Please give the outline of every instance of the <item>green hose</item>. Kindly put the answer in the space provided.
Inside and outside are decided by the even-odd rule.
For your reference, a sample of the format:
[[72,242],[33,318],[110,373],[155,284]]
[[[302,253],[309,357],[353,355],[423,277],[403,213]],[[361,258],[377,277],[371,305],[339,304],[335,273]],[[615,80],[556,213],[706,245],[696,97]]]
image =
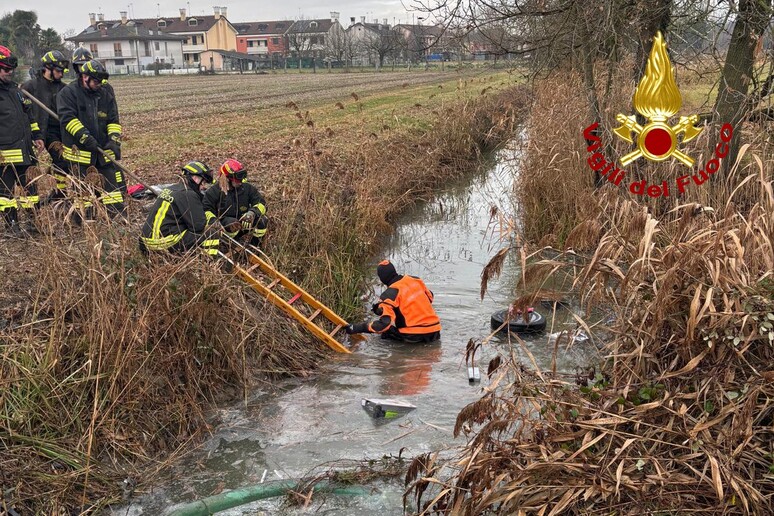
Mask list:
[[[255,485],[215,495],[183,505],[171,512],[167,516],[206,516],[255,501],[286,495],[290,491],[297,489],[302,483],[296,480],[285,480]],[[358,496],[367,495],[371,491],[359,486],[353,486],[343,487],[323,480],[313,486],[314,492],[325,492],[339,495]]]

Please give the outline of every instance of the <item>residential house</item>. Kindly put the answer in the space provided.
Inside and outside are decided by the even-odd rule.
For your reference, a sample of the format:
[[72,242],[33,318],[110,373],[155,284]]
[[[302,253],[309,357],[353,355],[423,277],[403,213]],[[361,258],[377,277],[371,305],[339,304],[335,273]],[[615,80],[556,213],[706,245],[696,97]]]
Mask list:
[[234,24],[237,31],[237,52],[259,57],[266,61],[279,63],[287,55],[288,47],[285,34],[294,22],[287,20],[271,21],[253,22]]
[[127,13],[122,11],[120,21],[104,21],[104,15],[89,14],[90,25],[79,34],[67,40],[89,49],[94,57],[104,63],[107,71],[111,74],[121,74],[136,73],[154,66],[160,68],[180,66],[183,62],[183,45],[184,37],[164,33],[127,19]]
[[334,57],[339,53],[336,48],[340,42],[344,40],[344,31],[338,20],[339,13],[331,11],[331,19],[296,20],[286,33],[288,49],[289,54],[297,58],[307,58],[312,57],[319,58]]
[[[68,40],[78,42],[88,34],[107,29],[121,25],[138,28],[138,33],[153,35],[182,36],[182,57],[176,58],[173,67],[199,67],[201,63],[200,54],[205,51],[215,49],[229,51],[236,51],[237,43],[236,38],[237,32],[233,25],[226,18],[226,7],[214,7],[214,14],[210,16],[188,16],[185,9],[180,9],[179,17],[169,17],[134,19],[126,19],[126,13],[122,12],[122,19],[106,21],[101,13],[96,19],[94,14],[90,14],[90,26],[78,35]],[[99,41],[104,44],[114,43],[119,40],[111,40],[106,37]],[[156,46],[154,42],[154,51]]]
[[406,58],[414,60],[424,60],[429,56],[440,51],[441,41],[444,34],[444,30],[442,26],[433,25],[411,24],[399,24],[395,26],[396,30],[403,35],[407,52]]
[[381,24],[376,20],[371,23],[367,23],[363,15],[360,22],[354,23],[346,29],[347,51],[347,57],[354,66],[376,65],[381,66],[387,56],[394,56],[400,52],[402,45],[401,33],[395,30],[388,24],[385,18]]
[[227,20],[226,15],[227,8],[215,6],[213,16],[187,16],[186,9],[179,9],[180,16],[176,18],[160,18],[153,20],[144,20],[155,24],[157,29],[170,34],[179,35],[186,37],[183,45],[184,61],[187,66],[200,66],[208,64],[201,62],[200,54],[205,51],[215,49],[229,51],[237,51],[237,29]]

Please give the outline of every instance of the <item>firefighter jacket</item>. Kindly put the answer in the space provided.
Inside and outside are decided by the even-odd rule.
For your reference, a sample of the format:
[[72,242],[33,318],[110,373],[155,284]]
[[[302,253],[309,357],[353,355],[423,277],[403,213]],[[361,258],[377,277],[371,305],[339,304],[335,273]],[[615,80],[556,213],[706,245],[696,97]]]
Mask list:
[[205,230],[206,222],[201,195],[197,192],[183,184],[177,184],[164,189],[160,193],[142,228],[141,239],[147,249],[153,251],[169,249],[185,240],[197,243],[201,240]]
[[380,318],[370,323],[362,323],[355,325],[354,333],[383,333],[393,326],[397,329],[398,333],[404,335],[422,335],[440,332],[441,328],[440,321],[432,306],[433,294],[420,278],[404,275],[393,281],[380,297],[380,301],[374,310]]
[[[208,224],[218,219],[224,227],[235,222],[246,213],[250,211],[254,213],[256,221],[261,221],[266,212],[265,199],[255,186],[249,183],[243,183],[238,189],[231,186],[226,193],[221,189],[220,185],[216,183],[205,192],[203,202]],[[266,225],[262,224],[264,234]]]
[[[63,82],[46,79],[41,71],[38,75],[24,83],[21,88],[25,90],[31,94],[54,112],[57,113],[56,100],[57,94],[66,86]],[[36,104],[32,102],[32,111],[33,119],[37,122],[42,134],[42,138],[47,142],[56,141],[60,141],[60,128],[59,121],[49,115],[46,111]]]
[[[97,165],[97,155],[80,147],[89,135],[95,138],[100,148],[104,148],[111,138],[120,139],[122,130],[119,120],[118,108],[112,88],[104,86],[96,92],[83,87],[79,80],[72,82],[63,88],[57,96],[57,112],[60,120],[63,148],[63,158],[67,161],[84,165]],[[120,155],[116,155],[115,159],[120,159]]]
[[23,166],[33,164],[32,141],[41,139],[40,129],[32,114],[32,102],[23,95],[16,83],[10,81],[6,83],[0,82],[0,169],[5,165],[9,164]]

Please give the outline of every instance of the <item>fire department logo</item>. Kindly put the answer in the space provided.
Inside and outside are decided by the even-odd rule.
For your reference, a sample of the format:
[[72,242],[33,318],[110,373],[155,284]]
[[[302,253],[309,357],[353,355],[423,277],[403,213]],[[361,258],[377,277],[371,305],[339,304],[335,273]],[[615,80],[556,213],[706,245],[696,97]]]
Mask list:
[[[668,120],[680,111],[682,99],[674,77],[674,69],[669,58],[663,36],[659,31],[654,40],[644,75],[636,88],[633,100],[634,109],[648,120],[644,127],[637,123],[635,115],[617,114],[616,120],[623,125],[613,130],[615,134],[627,142],[635,143],[631,133],[635,133],[637,149],[622,157],[619,162],[625,167],[641,157],[657,162],[661,162],[673,157],[687,167],[692,167],[695,160],[677,148],[679,143],[685,143],[693,139],[702,132],[702,128],[694,127],[699,119],[698,115],[681,116],[675,125],[669,125]],[[682,139],[678,141],[680,134]]]

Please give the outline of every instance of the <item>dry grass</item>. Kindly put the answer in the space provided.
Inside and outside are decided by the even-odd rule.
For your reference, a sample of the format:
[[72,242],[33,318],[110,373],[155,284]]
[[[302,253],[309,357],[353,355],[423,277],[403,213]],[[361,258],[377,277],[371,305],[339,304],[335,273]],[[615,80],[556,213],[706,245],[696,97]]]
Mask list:
[[[491,382],[483,397],[460,412],[454,433],[469,436],[469,442],[454,461],[443,461],[434,453],[419,457],[408,472],[406,503],[418,513],[467,514],[769,514],[774,513],[774,249],[774,202],[771,151],[754,126],[745,127],[745,140],[752,144],[731,173],[687,193],[686,197],[644,202],[610,186],[593,193],[581,141],[582,121],[568,127],[534,128],[539,134],[575,134],[570,154],[536,142],[529,167],[543,166],[544,177],[525,176],[524,194],[543,194],[539,200],[522,198],[528,213],[549,213],[542,221],[534,217],[525,221],[525,230],[535,242],[548,230],[555,242],[580,251],[531,261],[533,271],[570,273],[574,290],[588,310],[602,306],[616,314],[603,348],[604,364],[571,380],[520,363],[513,354],[498,356],[490,366]],[[556,84],[539,86],[536,113],[541,114],[540,97],[551,91],[566,94],[543,104],[560,110],[578,100],[570,87]],[[539,184],[557,187],[534,190]]]

